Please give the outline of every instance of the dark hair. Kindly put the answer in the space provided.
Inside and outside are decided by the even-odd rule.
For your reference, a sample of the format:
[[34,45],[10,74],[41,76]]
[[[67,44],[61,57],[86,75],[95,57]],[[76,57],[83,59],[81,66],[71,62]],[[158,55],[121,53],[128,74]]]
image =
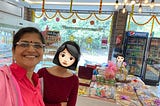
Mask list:
[[65,67],[60,64],[59,60],[59,56],[60,52],[61,52],[65,49],[67,49],[68,52],[74,57],[75,57],[76,60],[75,61],[71,66],[67,67],[64,68],[67,68],[73,70],[75,70],[77,66],[78,62],[80,58],[80,56],[81,54],[79,45],[75,42],[73,41],[67,41],[65,42],[58,48],[56,53],[53,59],[53,63],[54,63],[60,66],[63,66],[61,67]]
[[38,34],[40,39],[43,44],[45,44],[45,40],[43,36],[40,31],[36,28],[32,27],[25,27],[23,28],[22,28],[19,30],[18,31],[13,37],[13,47],[11,48],[15,49],[16,45],[17,42],[22,38],[24,34],[29,33],[37,33]]
[[125,58],[123,53],[117,53],[116,55],[116,59],[119,55],[120,56],[124,58],[124,62],[125,62]]
[[117,53],[116,55],[116,59],[118,56],[124,57],[124,54],[122,53]]

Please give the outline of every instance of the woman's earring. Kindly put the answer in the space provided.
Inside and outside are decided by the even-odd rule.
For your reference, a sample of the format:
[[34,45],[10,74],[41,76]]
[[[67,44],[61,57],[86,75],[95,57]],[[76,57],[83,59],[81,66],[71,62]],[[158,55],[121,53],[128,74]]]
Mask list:
[[16,59],[14,57],[12,60],[12,63],[16,63]]

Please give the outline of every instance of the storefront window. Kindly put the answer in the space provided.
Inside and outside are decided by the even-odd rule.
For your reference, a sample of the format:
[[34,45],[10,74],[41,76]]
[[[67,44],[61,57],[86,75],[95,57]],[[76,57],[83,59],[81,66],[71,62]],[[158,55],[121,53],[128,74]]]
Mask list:
[[[154,16],[153,18],[153,15],[142,15],[144,16],[140,15],[133,15],[133,18],[130,19],[130,24],[128,23],[127,23],[127,28],[126,26],[127,29],[126,30],[132,31],[143,32],[148,32],[150,34],[152,31],[152,36],[155,37],[160,37],[160,32],[159,28],[160,30],[160,24],[159,26],[160,21],[160,17],[158,16]],[[129,15],[128,17],[128,21],[126,21],[129,22]],[[129,24],[129,30],[128,28],[128,24]],[[153,26],[153,30],[152,28]]]
[[[47,28],[50,30],[55,30],[60,32],[61,40],[63,42],[69,40],[73,40],[77,42],[80,45],[82,53],[80,64],[99,64],[106,63],[108,62],[109,44],[108,39],[110,35],[111,26],[112,18],[111,13],[109,14],[100,14],[102,15],[97,14],[96,16],[93,14],[81,14],[83,13],[76,14],[76,13],[72,16],[71,17],[72,13],[57,13],[55,17],[53,18],[52,16],[55,14],[52,12],[47,12],[46,11],[47,15],[46,17],[45,15],[40,18],[36,18],[35,21],[38,24],[42,31],[43,31]],[[40,17],[41,12],[36,12],[37,17],[39,15]],[[49,19],[51,16],[52,18],[53,19]],[[109,18],[107,20],[107,17],[111,17]]]

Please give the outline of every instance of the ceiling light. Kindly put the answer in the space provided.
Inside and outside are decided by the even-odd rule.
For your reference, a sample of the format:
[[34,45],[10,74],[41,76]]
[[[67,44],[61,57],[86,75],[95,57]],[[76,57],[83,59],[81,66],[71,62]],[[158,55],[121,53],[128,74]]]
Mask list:
[[123,15],[126,11],[126,6],[124,4],[122,11]]
[[124,4],[126,4],[128,0],[124,0]]
[[142,11],[142,5],[140,3],[138,11],[140,14]]
[[151,0],[151,5],[150,3],[151,10],[154,6],[154,0]]
[[131,5],[134,5],[135,4],[135,0],[131,0]]
[[116,0],[115,4],[115,8],[117,11],[118,7],[118,0]]
[[144,0],[144,3],[148,3],[148,0]]

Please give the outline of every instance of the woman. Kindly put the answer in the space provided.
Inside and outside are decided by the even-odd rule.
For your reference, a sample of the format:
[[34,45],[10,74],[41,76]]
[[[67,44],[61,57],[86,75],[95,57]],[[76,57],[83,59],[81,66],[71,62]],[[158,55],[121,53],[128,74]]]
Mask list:
[[43,96],[44,100],[45,106],[75,106],[76,104],[78,90],[79,80],[78,82],[78,77],[75,75],[69,70],[67,69],[75,70],[80,57],[80,49],[78,45],[75,42],[71,41],[67,41],[63,43],[58,49],[53,60],[53,63],[57,64],[57,66],[54,66],[50,68],[43,68],[38,71],[38,75],[39,73],[40,77],[43,77],[44,85],[44,93],[43,91],[44,98]]
[[0,106],[44,106],[44,105],[40,90],[40,82],[38,76],[34,71],[35,67],[42,59],[44,50],[45,42],[45,41],[42,35],[39,31],[38,29],[31,27],[21,28],[14,36],[13,39],[12,56],[13,54],[13,63],[9,66],[4,66],[0,68],[0,76],[3,81],[1,84],[0,89],[0,96],[1,100],[0,102]]

